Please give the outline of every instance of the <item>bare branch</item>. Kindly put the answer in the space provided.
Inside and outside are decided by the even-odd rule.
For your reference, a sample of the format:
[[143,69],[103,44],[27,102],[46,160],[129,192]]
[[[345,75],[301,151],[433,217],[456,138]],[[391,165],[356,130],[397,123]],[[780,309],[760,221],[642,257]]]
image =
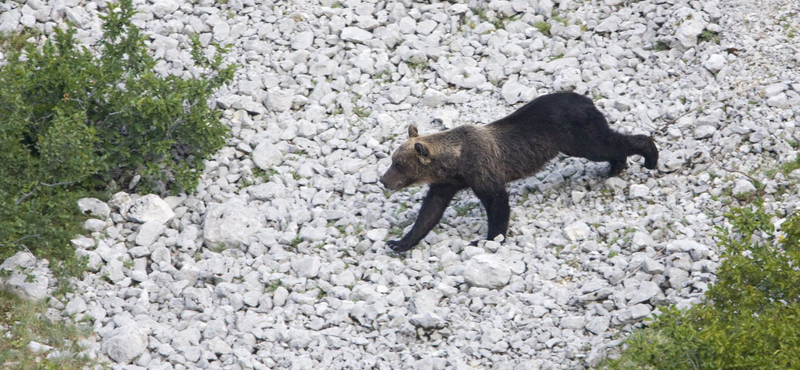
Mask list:
[[20,192],[24,195],[22,197],[18,199],[15,203],[15,205],[18,205],[22,203],[28,198],[34,194],[37,186],[39,185],[37,184],[38,185],[34,185],[33,190],[32,190],[28,193]]
[[59,182],[54,184],[50,184],[39,182],[33,186],[33,187],[29,193],[21,192],[24,195],[14,203],[16,204],[14,205],[18,205],[22,203],[28,198],[32,196],[35,193],[38,186],[53,187],[64,185],[67,185],[72,183],[75,181],[65,181],[63,182]]
[[37,184],[40,185],[48,187],[54,187],[63,185],[67,185],[72,183],[75,181],[65,181],[57,183],[53,184],[39,183]]
[[[28,235],[13,241],[11,243],[5,244],[0,244],[0,246],[4,247],[7,246],[14,246],[19,244],[16,244],[26,239],[33,238],[38,238],[41,236],[38,234],[34,234],[36,235]],[[23,244],[22,246],[27,250],[27,246],[26,248]]]

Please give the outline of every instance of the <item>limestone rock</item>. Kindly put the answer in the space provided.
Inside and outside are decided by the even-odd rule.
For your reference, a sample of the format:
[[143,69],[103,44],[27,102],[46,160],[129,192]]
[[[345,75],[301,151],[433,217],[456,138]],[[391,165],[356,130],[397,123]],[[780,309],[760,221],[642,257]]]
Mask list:
[[99,200],[95,198],[83,198],[78,201],[78,206],[82,213],[96,217],[102,220],[107,218],[110,213],[110,207],[106,203]]
[[131,221],[141,223],[145,223],[149,221],[154,221],[162,224],[165,223],[174,217],[174,213],[167,203],[157,195],[149,194],[133,201],[124,209],[122,213],[124,217]]
[[268,170],[283,163],[283,155],[278,147],[266,141],[262,141],[255,149],[252,154],[253,162],[260,168],[264,170]]
[[35,301],[46,298],[49,283],[48,272],[46,268],[41,267],[37,267],[37,260],[33,255],[27,252],[21,251],[4,261],[0,266],[0,271],[4,272],[0,276],[0,288],[13,293],[24,299]]
[[256,232],[263,226],[264,218],[262,214],[255,208],[246,205],[238,199],[234,199],[222,204],[212,205],[206,214],[204,222],[204,229],[203,236],[206,243],[217,244],[223,244],[229,247],[238,246],[242,241]]
[[467,261],[464,271],[464,278],[467,283],[472,286],[483,287],[491,289],[497,289],[501,288],[509,283],[511,276],[511,271],[507,262],[498,256],[491,254],[480,254]]
[[149,328],[143,325],[132,322],[115,329],[102,341],[102,349],[111,359],[120,364],[128,364],[141,355],[147,349]]

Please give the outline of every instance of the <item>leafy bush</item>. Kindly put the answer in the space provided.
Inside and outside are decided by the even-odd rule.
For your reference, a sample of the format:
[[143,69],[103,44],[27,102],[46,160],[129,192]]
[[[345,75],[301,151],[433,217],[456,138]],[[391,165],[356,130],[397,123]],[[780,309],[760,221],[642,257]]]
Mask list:
[[631,336],[626,343],[627,348],[619,359],[609,361],[602,367],[611,369],[800,369],[800,275],[800,216],[794,215],[782,223],[780,233],[776,233],[770,217],[759,208],[753,209],[736,209],[726,215],[732,225],[732,231],[719,227],[717,236],[725,249],[722,255],[724,259],[717,271],[717,281],[706,293],[704,302],[684,311],[669,307],[647,328]]
[[[232,79],[235,66],[223,66],[224,48],[217,47],[218,52],[209,59],[201,52],[199,41],[194,37],[192,55],[200,77],[189,79],[173,76],[162,77],[152,72],[157,61],[147,53],[146,38],[131,21],[134,10],[131,0],[120,0],[119,4],[109,4],[108,13],[103,19],[103,37],[99,40],[97,54],[76,43],[74,29],[57,30],[53,38],[39,47],[26,41],[21,46],[19,39],[7,47],[5,64],[0,65],[0,149],[0,246],[26,245],[39,254],[52,255],[60,259],[69,258],[68,241],[79,228],[75,200],[91,192],[103,191],[110,183],[125,186],[141,177],[138,189],[146,191],[175,192],[194,188],[203,167],[203,160],[223,146],[229,128],[219,121],[219,113],[208,104],[208,99],[215,90]],[[13,253],[12,248],[2,248],[0,255]]]

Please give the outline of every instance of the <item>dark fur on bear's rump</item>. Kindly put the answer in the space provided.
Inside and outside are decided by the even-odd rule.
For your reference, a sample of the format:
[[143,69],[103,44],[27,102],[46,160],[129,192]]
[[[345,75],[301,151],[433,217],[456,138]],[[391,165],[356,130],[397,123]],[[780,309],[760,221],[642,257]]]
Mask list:
[[392,164],[380,181],[387,189],[395,190],[414,185],[428,183],[430,187],[412,230],[400,240],[393,240],[386,243],[394,250],[399,252],[411,249],[438,223],[445,209],[458,191],[471,187],[485,208],[489,223],[488,240],[507,232],[510,211],[506,183],[533,175],[560,152],[570,156],[581,157],[594,161],[607,161],[611,164],[610,175],[615,176],[627,167],[626,158],[632,155],[644,156],[646,169],[655,169],[658,161],[658,151],[651,137],[643,135],[626,135],[611,130],[605,118],[589,98],[575,93],[563,92],[540,96],[506,117],[485,126],[466,125],[438,133],[420,136],[414,126],[409,127],[409,140],[401,145],[392,156]]

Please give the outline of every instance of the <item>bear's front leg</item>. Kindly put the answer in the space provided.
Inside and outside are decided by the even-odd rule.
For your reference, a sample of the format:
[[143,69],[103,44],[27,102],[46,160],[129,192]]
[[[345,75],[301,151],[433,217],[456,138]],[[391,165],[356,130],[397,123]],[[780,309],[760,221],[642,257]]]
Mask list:
[[457,192],[464,188],[459,186],[444,184],[431,184],[428,192],[419,211],[418,217],[409,233],[399,240],[390,240],[385,244],[396,252],[403,252],[411,249],[430,232],[430,231],[440,220],[445,210]]
[[488,221],[488,231],[487,240],[492,240],[499,235],[506,236],[510,215],[509,195],[504,187],[492,190],[476,190],[475,193],[481,201],[487,213]]

